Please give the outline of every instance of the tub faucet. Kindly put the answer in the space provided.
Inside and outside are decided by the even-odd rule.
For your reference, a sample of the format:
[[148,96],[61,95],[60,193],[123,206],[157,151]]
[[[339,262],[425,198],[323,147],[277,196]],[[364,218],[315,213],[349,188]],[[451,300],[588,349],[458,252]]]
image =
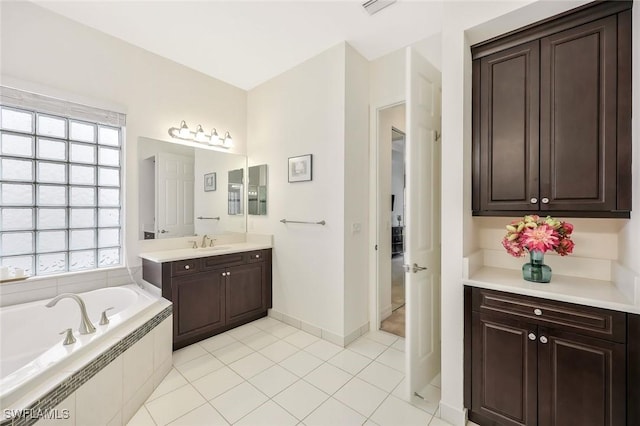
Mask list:
[[75,300],[78,304],[81,311],[81,322],[79,328],[80,334],[90,334],[95,332],[96,330],[94,326],[88,317],[85,304],[83,300],[78,296],[74,294],[70,293],[64,293],[57,296],[46,304],[45,306],[49,308],[54,306],[62,299],[69,298]]

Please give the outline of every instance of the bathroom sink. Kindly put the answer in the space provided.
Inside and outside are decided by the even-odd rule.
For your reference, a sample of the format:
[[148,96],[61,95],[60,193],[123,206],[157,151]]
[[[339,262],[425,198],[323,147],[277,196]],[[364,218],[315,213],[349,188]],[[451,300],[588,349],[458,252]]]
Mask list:
[[196,249],[199,251],[213,251],[226,250],[232,248],[229,246],[215,246],[211,247],[200,247]]

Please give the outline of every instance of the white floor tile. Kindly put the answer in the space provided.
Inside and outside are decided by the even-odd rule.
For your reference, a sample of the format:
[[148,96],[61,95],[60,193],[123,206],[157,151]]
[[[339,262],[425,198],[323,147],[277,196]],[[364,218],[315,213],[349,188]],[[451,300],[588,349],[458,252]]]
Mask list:
[[305,348],[304,350],[321,359],[325,361],[333,357],[344,350],[339,346],[329,342],[325,340],[318,340]]
[[265,330],[278,325],[283,324],[282,322],[275,319],[267,316],[252,322],[251,324],[261,329],[261,330]]
[[451,424],[439,418],[434,416],[429,424],[429,426],[452,426]]
[[286,337],[298,331],[298,329],[287,324],[281,322],[278,324],[264,330],[276,337],[281,339]]
[[376,361],[386,365],[395,369],[403,373],[405,372],[405,353],[392,348],[389,348],[386,350],[376,358]]
[[405,339],[403,338],[399,338],[391,347],[402,352],[405,352]]
[[208,400],[210,400],[222,394],[243,382],[243,378],[228,367],[224,367],[197,380],[192,383],[195,388]]
[[441,393],[440,389],[435,387],[436,386],[428,385],[422,389],[418,393],[423,397],[412,396],[411,403],[417,407],[431,414],[435,414],[438,408],[441,397]]
[[248,379],[263,371],[273,365],[273,362],[260,353],[255,352],[230,364],[228,366],[245,379]]
[[371,359],[350,350],[346,349],[336,355],[332,358],[327,362],[338,367],[348,372],[353,375],[358,373],[372,361]]
[[291,334],[283,339],[285,341],[301,349],[306,347],[319,340],[319,338],[303,331],[298,331],[292,334]]
[[215,350],[212,354],[221,361],[227,365],[240,359],[254,352],[251,348],[247,346],[240,342],[236,342],[219,349]]
[[331,395],[347,383],[353,376],[350,374],[330,364],[324,363],[304,377],[304,380],[310,383],[326,393]]
[[355,377],[333,395],[334,398],[354,409],[364,416],[369,417],[378,407],[388,395],[388,393],[356,377]]
[[213,352],[238,341],[226,333],[224,333],[209,338],[198,343],[204,348],[204,349],[212,353]]
[[322,364],[322,360],[319,359],[312,355],[304,351],[300,351],[280,362],[280,365],[300,377],[304,376]]
[[207,401],[204,399],[192,385],[188,384],[145,404],[156,425],[165,425],[203,404]]
[[300,422],[296,418],[281,407],[272,401],[268,401],[255,410],[244,417],[234,425],[243,426],[293,426],[298,424]]
[[379,426],[378,424],[369,419],[364,423],[364,425],[362,426]]
[[226,332],[230,336],[238,340],[240,340],[249,336],[257,333],[262,330],[249,323],[233,329]]
[[227,426],[230,424],[208,403],[206,403],[201,406],[180,417],[169,424],[172,426]]
[[300,379],[295,375],[277,364],[252,377],[249,381],[251,383],[268,396],[272,397]]
[[175,368],[190,382],[195,380],[207,374],[222,368],[224,364],[212,355],[208,353],[207,354],[176,366]]
[[391,394],[403,400],[408,400],[408,394],[407,396],[408,391],[406,387],[406,377],[400,381],[400,382],[394,389]]
[[400,425],[407,426],[421,426],[428,425],[432,417],[431,415],[413,406],[408,403],[390,395],[374,413],[371,417],[372,420],[381,426],[396,426]]
[[144,405],[143,405],[130,420],[127,424],[127,426],[156,426],[156,425],[151,416]]
[[186,379],[174,368],[172,368],[167,375],[154,391],[148,399],[149,402],[154,399],[178,388],[188,383]]
[[295,383],[272,399],[290,413],[300,420],[304,418],[326,400],[329,396],[323,392],[308,383],[301,380]]
[[241,339],[242,342],[254,350],[259,350],[269,345],[278,341],[278,338],[268,333],[261,331],[261,332],[254,334],[243,339]]
[[330,398],[303,420],[306,426],[325,426],[329,425],[352,426],[350,425],[357,426],[361,425],[366,421],[366,417],[365,417],[338,401],[332,398]]
[[204,355],[207,354],[207,351],[197,343],[196,343],[173,352],[173,365],[179,365]]
[[363,380],[378,387],[387,392],[391,392],[400,382],[403,379],[404,375],[398,371],[387,366],[374,361],[362,370],[357,376]]
[[398,336],[382,331],[372,331],[365,334],[360,338],[366,338],[375,341],[384,345],[389,346],[395,343],[399,338]]
[[215,409],[221,413],[228,422],[233,424],[268,400],[266,396],[249,383],[245,382],[212,400],[211,403]]
[[387,349],[387,346],[377,342],[364,338],[360,338],[348,346],[348,349],[356,352],[371,359],[374,359]]
[[299,349],[291,344],[281,340],[276,342],[261,349],[259,352],[264,355],[268,358],[275,362],[280,362],[289,357],[295,353],[299,351]]

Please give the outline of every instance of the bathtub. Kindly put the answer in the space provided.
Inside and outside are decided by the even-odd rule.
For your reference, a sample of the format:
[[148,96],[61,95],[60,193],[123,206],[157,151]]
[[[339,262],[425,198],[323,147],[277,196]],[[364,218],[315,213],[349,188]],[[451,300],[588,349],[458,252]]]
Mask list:
[[[170,305],[166,300],[157,297],[132,284],[123,286],[105,288],[77,294],[84,300],[89,318],[96,328],[96,333],[81,335],[78,331],[81,316],[78,304],[73,299],[63,299],[49,309],[45,305],[50,299],[0,308],[0,409],[23,408],[43,397],[36,393],[52,389],[59,382],[77,372],[118,343],[139,326]],[[77,342],[70,345],[63,345],[64,336],[59,333],[71,327]],[[101,314],[106,308],[113,308],[108,311],[109,324],[99,325]]]

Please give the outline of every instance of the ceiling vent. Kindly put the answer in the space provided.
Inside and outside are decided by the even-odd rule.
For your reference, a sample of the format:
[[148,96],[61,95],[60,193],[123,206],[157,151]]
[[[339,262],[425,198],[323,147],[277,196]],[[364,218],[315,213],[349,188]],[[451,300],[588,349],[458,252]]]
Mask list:
[[363,8],[370,14],[368,15],[373,15],[378,12],[396,2],[396,0],[368,0],[362,4]]

